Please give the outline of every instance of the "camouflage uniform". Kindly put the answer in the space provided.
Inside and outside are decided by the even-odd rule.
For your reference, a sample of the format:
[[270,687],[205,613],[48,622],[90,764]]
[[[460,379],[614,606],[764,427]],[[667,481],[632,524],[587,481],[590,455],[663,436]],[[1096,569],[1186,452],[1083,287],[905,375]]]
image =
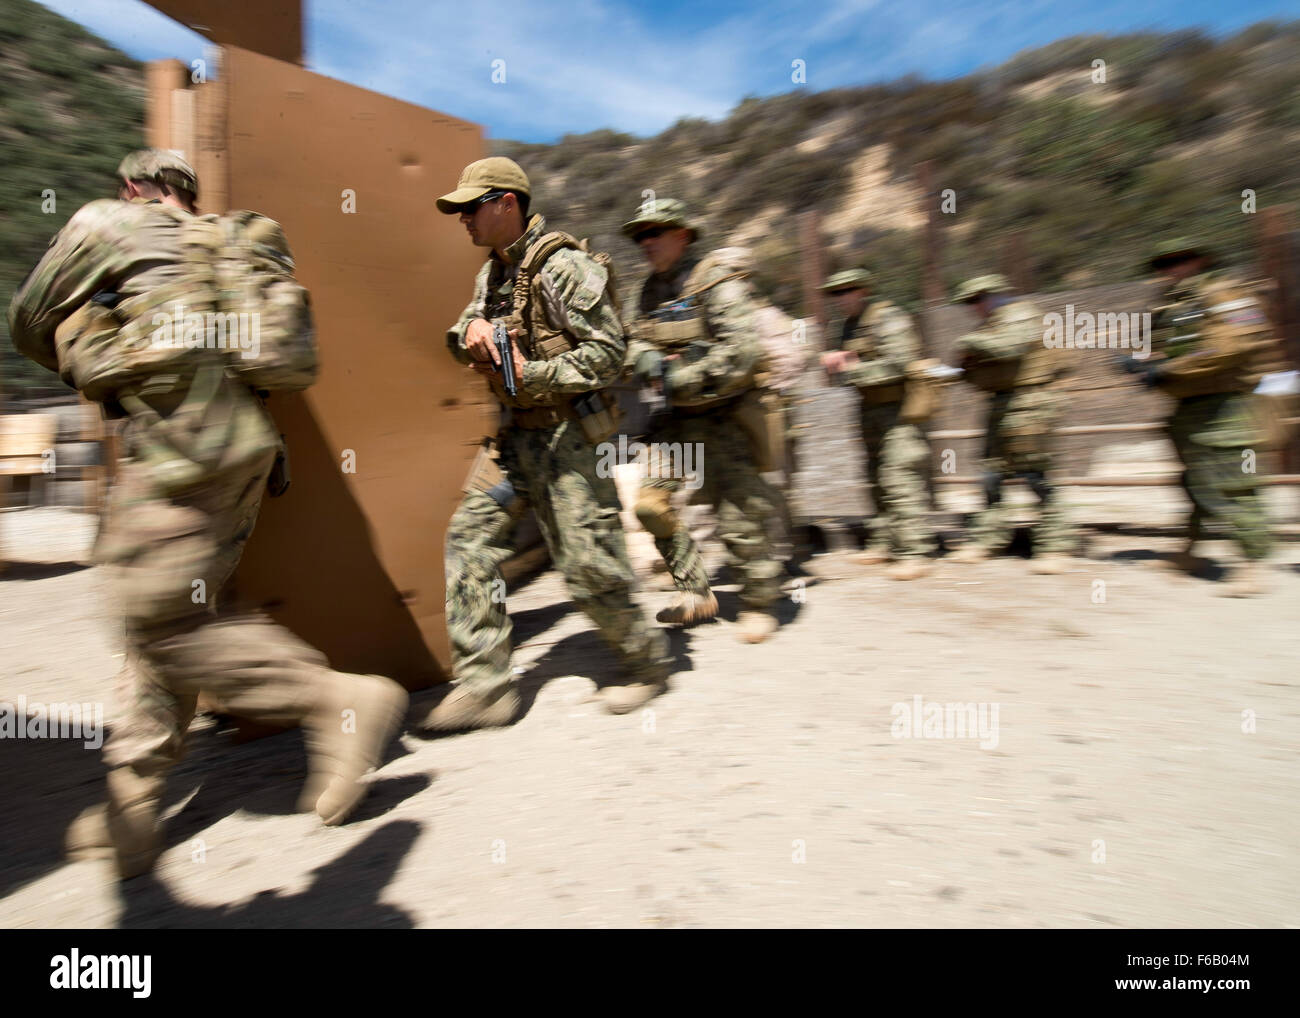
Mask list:
[[897,559],[921,558],[935,549],[936,541],[928,523],[930,450],[926,436],[916,423],[902,419],[903,391],[908,366],[920,357],[919,341],[908,317],[890,302],[875,300],[856,318],[844,321],[840,349],[855,353],[859,359],[837,375],[841,382],[855,386],[861,395],[861,430],[866,452],[865,474],[874,494],[879,525],[872,537],[874,546]]
[[[104,749],[110,771],[110,821],[133,809],[142,817],[141,839],[152,825],[165,774],[183,753],[185,735],[202,688],[238,716],[273,724],[305,723],[318,748],[331,740],[329,716],[351,690],[386,715],[379,727],[390,733],[399,718],[386,713],[405,708],[405,693],[389,681],[333,673],[323,655],[257,612],[218,611],[219,595],[233,573],[253,528],[279,445],[278,430],[250,388],[228,375],[222,351],[200,347],[150,355],[141,327],[173,300],[183,300],[189,311],[212,307],[211,292],[185,291],[188,271],[182,238],[190,213],[157,201],[92,201],[72,217],[13,298],[8,318],[15,348],[102,402],[111,416],[124,416],[123,452],[101,524],[94,559],[107,573],[111,595],[125,618],[126,657],[119,679],[122,716]],[[118,856],[124,877],[141,868]]]
[[1228,522],[1244,557],[1255,562],[1268,556],[1273,546],[1262,496],[1257,487],[1257,474],[1243,470],[1246,449],[1260,453],[1266,440],[1251,392],[1258,377],[1252,371],[1249,333],[1267,324],[1260,308],[1240,285],[1218,274],[1208,272],[1182,280],[1167,290],[1153,317],[1153,352],[1165,358],[1149,362],[1150,383],[1178,400],[1168,422],[1168,434],[1185,469],[1180,481],[1192,504],[1188,525],[1189,546],[1202,538],[1204,520],[1217,517]]
[[[753,388],[766,354],[754,328],[752,302],[746,285],[737,278],[717,282],[732,273],[721,264],[699,274],[692,288],[709,287],[693,301],[709,338],[695,342],[676,356],[659,348],[648,336],[649,314],[677,300],[702,259],[690,248],[668,271],[650,274],[643,286],[627,362],[634,365],[645,353],[667,353],[664,368],[674,404],[665,422],[648,436],[649,443],[696,447],[701,486],[691,499],[709,503],[717,513],[718,533],[740,575],[740,599],[747,609],[762,610],[780,599],[784,571],[772,551],[766,523],[776,512],[779,499],[758,471],[750,439],[735,418],[736,402]],[[655,476],[653,471],[643,480],[637,515],[651,532],[679,591],[707,596],[710,587],[701,554],[686,526],[670,508],[671,495],[682,487],[684,478]]]
[[[666,673],[667,643],[661,631],[649,627],[633,598],[634,574],[627,555],[614,479],[597,471],[597,452],[575,419],[544,427],[524,428],[507,416],[495,440],[504,481],[489,491],[468,489],[451,521],[446,542],[447,619],[455,680],[484,702],[494,702],[511,689],[510,648],[511,625],[503,600],[500,565],[512,554],[516,522],[531,506],[555,565],[563,574],[575,604],[590,617],[634,681],[659,682]],[[588,254],[565,247],[549,257],[543,267],[544,284],[560,297],[566,332],[577,341],[573,349],[549,360],[527,360],[520,393],[526,397],[575,396],[604,388],[620,374],[626,347],[624,331],[606,287],[607,273]],[[461,364],[472,362],[464,341],[472,320],[505,318],[511,308],[516,267],[527,249],[547,232],[543,218],[534,215],[525,232],[508,250],[509,265],[493,253],[477,275],[473,299],[447,334],[448,349]]]
[[986,503],[971,527],[971,543],[992,553],[1009,542],[1012,530],[1011,514],[1001,499],[1002,482],[1011,477],[1023,477],[1040,501],[1040,518],[1035,537],[1035,551],[1048,554],[1068,554],[1075,542],[1056,492],[1047,475],[1052,466],[1051,433],[1059,415],[1058,397],[1046,388],[1053,378],[1051,371],[1035,370],[1027,381],[1024,368],[1030,358],[1046,358],[1043,340],[1043,312],[1031,302],[1021,298],[1001,298],[988,320],[973,332],[961,337],[953,350],[966,364],[967,380],[992,393],[987,417],[985,450],[981,467]]

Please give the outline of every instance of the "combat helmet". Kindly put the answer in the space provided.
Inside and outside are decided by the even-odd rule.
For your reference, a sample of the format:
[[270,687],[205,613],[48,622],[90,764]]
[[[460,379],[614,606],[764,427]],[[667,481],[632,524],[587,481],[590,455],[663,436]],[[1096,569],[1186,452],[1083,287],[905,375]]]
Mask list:
[[954,293],[952,300],[953,304],[969,303],[987,294],[1011,293],[1013,289],[1006,277],[1000,274],[994,273],[971,278],[961,284]]
[[820,286],[821,292],[830,293],[855,289],[869,289],[873,281],[872,273],[864,268],[858,267],[841,271],[833,274]]
[[188,161],[175,151],[157,148],[132,151],[120,162],[117,173],[122,180],[142,180],[164,185],[186,191],[197,197],[198,193],[197,174]]
[[659,198],[643,202],[638,208],[635,216],[621,227],[621,233],[633,240],[639,232],[648,227],[660,226],[685,228],[690,232],[692,243],[702,234],[697,220],[689,212],[685,203],[678,199],[668,198]]
[[1214,254],[1211,248],[1197,240],[1184,237],[1175,237],[1160,242],[1152,249],[1146,267],[1156,271],[1178,261],[1198,257],[1205,257],[1211,264],[1214,260]]

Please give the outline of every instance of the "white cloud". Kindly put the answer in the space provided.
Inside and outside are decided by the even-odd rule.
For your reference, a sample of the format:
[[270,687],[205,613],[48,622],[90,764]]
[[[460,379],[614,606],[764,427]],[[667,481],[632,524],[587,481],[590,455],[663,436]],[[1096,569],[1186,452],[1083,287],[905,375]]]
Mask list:
[[203,57],[205,48],[211,44],[205,37],[183,26],[140,0],[42,0],[42,5],[75,22],[141,61],[173,57],[186,62]]

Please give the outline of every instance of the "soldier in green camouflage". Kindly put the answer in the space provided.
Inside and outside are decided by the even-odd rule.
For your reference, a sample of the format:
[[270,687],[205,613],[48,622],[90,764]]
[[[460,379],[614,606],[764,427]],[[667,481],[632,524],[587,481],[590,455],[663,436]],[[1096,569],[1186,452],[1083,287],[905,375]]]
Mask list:
[[991,395],[987,420],[985,452],[981,466],[986,508],[977,515],[968,541],[951,559],[956,562],[971,563],[985,561],[1008,543],[1012,529],[1011,516],[1001,498],[1003,481],[1012,477],[1023,478],[1040,501],[1040,515],[1034,538],[1033,572],[1052,574],[1068,570],[1075,538],[1064,517],[1059,497],[1047,475],[1052,466],[1051,431],[1059,415],[1058,399],[1048,388],[1057,375],[1055,355],[1044,343],[1044,315],[1030,300],[1015,296],[1006,278],[995,274],[970,279],[957,289],[952,302],[968,305],[979,321],[978,329],[958,339],[953,352],[965,374],[965,380]]
[[166,774],[180,757],[201,689],[239,716],[274,724],[304,724],[313,769],[300,804],[331,824],[343,823],[366,791],[359,779],[377,764],[407,705],[406,692],[386,678],[335,673],[320,653],[257,612],[241,612],[219,600],[252,531],[279,446],[278,431],[254,392],[231,373],[222,349],[151,344],[147,333],[176,301],[193,311],[215,306],[211,279],[197,269],[209,264],[188,245],[195,221],[196,176],[186,161],[168,151],[146,150],[129,155],[120,166],[120,200],[94,200],[74,214],[14,296],[8,313],[12,339],[19,352],[53,370],[124,422],[123,449],[96,544],[95,561],[107,574],[113,599],[125,616],[125,662],[119,678],[122,714],[105,748],[109,802],[84,813],[68,832],[68,847],[73,856],[111,854],[123,879],[148,871],[162,848],[157,822]]
[[1185,468],[1180,481],[1191,503],[1186,546],[1172,557],[1174,567],[1193,574],[1206,564],[1193,553],[1207,519],[1226,520],[1244,560],[1222,593],[1228,596],[1252,596],[1265,591],[1264,566],[1272,545],[1262,494],[1258,488],[1254,464],[1266,441],[1257,403],[1251,394],[1260,377],[1261,360],[1273,347],[1272,329],[1257,301],[1238,279],[1212,269],[1212,253],[1202,245],[1181,239],[1160,244],[1148,264],[1161,278],[1161,303],[1153,313],[1152,359],[1127,358],[1123,365],[1147,384],[1177,400],[1168,422],[1168,434]]
[[834,274],[821,288],[832,297],[844,322],[839,348],[822,354],[823,365],[834,380],[856,387],[861,397],[861,432],[867,454],[865,470],[877,508],[871,545],[854,560],[867,566],[892,561],[885,574],[896,580],[911,580],[929,573],[937,543],[928,521],[930,448],[920,426],[929,410],[918,407],[916,398],[905,402],[905,391],[928,384],[909,372],[920,358],[920,342],[907,315],[888,301],[872,299],[870,272],[859,267]]
[[[749,433],[738,414],[741,404],[762,382],[766,354],[755,329],[752,300],[741,267],[727,263],[723,252],[702,256],[694,248],[700,230],[677,199],[647,200],[621,229],[640,248],[652,270],[642,289],[627,360],[638,382],[661,393],[668,407],[648,436],[651,451],[695,449],[699,489],[692,498],[710,503],[717,513],[719,534],[741,579],[737,635],[743,642],[760,643],[774,632],[778,623],[769,609],[780,597],[784,570],[771,549],[766,522],[776,513],[777,497],[760,475]],[[674,602],[657,615],[660,622],[685,626],[714,617],[718,609],[698,547],[671,505],[672,495],[684,485],[677,471],[657,469],[663,458],[652,457],[636,504],[636,515],[656,541],[679,593]]]
[[[422,722],[427,731],[449,731],[509,724],[522,702],[511,680],[510,622],[504,602],[500,565],[512,552],[516,522],[531,506],[556,568],[562,571],[575,604],[591,618],[622,663],[627,681],[601,689],[607,710],[626,714],[668,688],[668,647],[662,630],[650,628],[633,598],[635,579],[626,550],[615,481],[598,469],[597,448],[582,419],[588,396],[602,392],[621,372],[627,344],[606,268],[564,234],[549,233],[541,215],[528,216],[530,184],[522,169],[510,159],[492,157],[468,165],[455,190],[437,200],[439,211],[459,216],[474,244],[492,251],[476,279],[473,297],[446,337],[451,356],[486,377],[503,410],[503,426],[479,459],[448,531],[446,547],[447,620],[456,685]],[[511,395],[494,338],[496,322],[508,327],[516,393]]]

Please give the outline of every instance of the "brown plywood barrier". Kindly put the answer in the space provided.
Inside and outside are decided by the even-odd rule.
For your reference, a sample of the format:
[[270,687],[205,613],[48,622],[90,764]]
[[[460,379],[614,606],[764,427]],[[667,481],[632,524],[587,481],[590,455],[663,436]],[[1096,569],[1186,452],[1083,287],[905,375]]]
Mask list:
[[[270,405],[290,447],[292,487],[284,498],[267,500],[237,577],[238,591],[327,654],[338,669],[389,674],[413,689],[443,680],[449,671],[444,612],[443,540],[469,465],[486,423],[483,383],[448,357],[443,334],[467,301],[483,252],[471,246],[456,218],[438,214],[433,199],[453,186],[463,165],[483,155],[479,127],[237,48],[223,50],[219,81],[197,87],[196,129],[202,208],[250,208],[281,222],[295,254],[298,278],[311,290],[322,366],[319,382],[306,393],[274,396]],[[350,191],[356,212],[343,211]],[[344,472],[345,460],[355,461],[355,473]]]
[[260,0],[256,3],[242,3],[229,0],[151,0],[150,5],[175,20],[219,44],[237,46],[281,60],[300,64],[302,60],[302,3],[298,0]]

